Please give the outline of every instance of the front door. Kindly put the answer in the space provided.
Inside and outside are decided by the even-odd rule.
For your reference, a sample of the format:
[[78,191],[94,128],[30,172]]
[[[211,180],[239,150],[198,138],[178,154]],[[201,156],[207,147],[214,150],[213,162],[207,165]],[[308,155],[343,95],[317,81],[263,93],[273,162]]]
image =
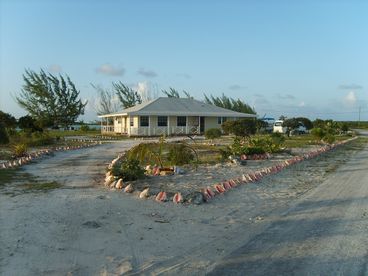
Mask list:
[[205,117],[200,117],[200,133],[204,133],[205,127]]

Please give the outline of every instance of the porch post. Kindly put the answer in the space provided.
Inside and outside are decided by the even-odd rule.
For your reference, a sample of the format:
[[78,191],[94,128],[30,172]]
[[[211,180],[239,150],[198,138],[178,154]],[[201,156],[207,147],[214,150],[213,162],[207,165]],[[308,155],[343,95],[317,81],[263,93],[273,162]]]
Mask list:
[[199,125],[198,133],[200,136],[201,132],[201,123],[200,116],[198,117]]
[[151,118],[150,120],[151,116],[148,116],[148,136],[151,136]]
[[188,116],[186,116],[186,134],[188,134]]
[[128,122],[129,120],[128,125],[129,123],[129,133],[128,133],[130,137],[131,135],[131,118],[130,114],[128,118],[129,118]]
[[167,133],[169,137],[170,135],[170,118],[171,117],[167,116]]

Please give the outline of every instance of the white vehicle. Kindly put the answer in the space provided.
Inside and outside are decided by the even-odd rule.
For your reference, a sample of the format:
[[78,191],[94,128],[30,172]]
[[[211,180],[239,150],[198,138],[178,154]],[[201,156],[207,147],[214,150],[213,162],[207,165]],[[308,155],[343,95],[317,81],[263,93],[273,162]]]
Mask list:
[[276,120],[273,126],[273,132],[276,133],[286,133],[287,129],[287,127],[283,127],[283,122],[285,121],[281,120]]

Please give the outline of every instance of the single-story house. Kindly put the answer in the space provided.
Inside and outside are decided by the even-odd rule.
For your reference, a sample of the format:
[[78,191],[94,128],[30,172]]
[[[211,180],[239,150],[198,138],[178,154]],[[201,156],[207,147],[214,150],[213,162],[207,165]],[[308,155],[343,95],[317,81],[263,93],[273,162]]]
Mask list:
[[235,120],[241,118],[255,118],[257,115],[236,112],[209,104],[197,100],[186,98],[160,97],[126,109],[116,113],[102,115],[98,116],[101,120],[101,131],[103,134],[110,133],[120,134],[130,136],[148,136],[198,134],[202,134],[207,130],[213,128],[221,128],[221,124],[227,120]]

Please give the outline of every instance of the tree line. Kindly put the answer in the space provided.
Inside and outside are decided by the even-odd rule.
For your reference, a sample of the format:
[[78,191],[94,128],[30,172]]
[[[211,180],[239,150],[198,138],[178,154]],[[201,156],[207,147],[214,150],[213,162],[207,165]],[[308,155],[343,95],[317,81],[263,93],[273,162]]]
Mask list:
[[[35,126],[40,128],[53,127],[68,127],[77,121],[77,117],[84,114],[87,102],[82,100],[80,96],[80,92],[76,87],[74,83],[68,75],[64,76],[60,74],[58,76],[48,73],[41,69],[39,73],[31,70],[25,70],[23,77],[24,83],[20,92],[15,98],[18,105],[27,111],[29,117],[27,122],[30,123],[30,118]],[[118,112],[121,108],[125,109],[136,105],[142,103],[142,97],[139,92],[120,81],[112,82],[112,89],[108,90],[96,85],[91,84],[98,96],[98,101],[95,108],[98,115]],[[204,102],[224,108],[239,112],[256,114],[255,110],[240,99],[236,99],[223,95],[219,97],[204,94]],[[167,90],[160,91],[166,96],[178,98],[183,97],[193,99],[190,93],[184,90],[181,92],[171,87]]]

